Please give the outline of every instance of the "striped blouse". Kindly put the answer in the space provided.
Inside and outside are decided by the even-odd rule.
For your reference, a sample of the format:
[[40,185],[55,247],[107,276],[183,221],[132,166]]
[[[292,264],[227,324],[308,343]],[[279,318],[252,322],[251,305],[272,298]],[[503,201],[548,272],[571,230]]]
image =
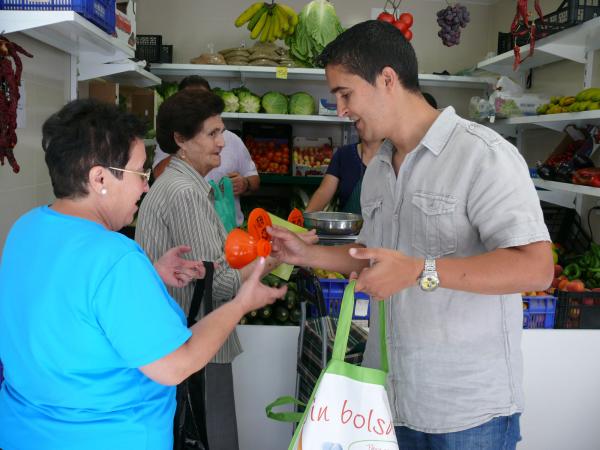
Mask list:
[[[147,253],[150,259],[154,261],[169,249],[179,245],[188,245],[193,249],[185,257],[196,260],[214,261],[220,265],[215,269],[213,285],[213,308],[217,307],[235,296],[241,284],[240,272],[228,266],[223,253],[226,232],[214,207],[214,197],[209,184],[192,166],[178,158],[172,158],[170,164],[152,186],[142,202],[138,215],[135,239]],[[212,362],[221,363],[230,363],[242,350],[235,330],[218,352]],[[183,288],[168,287],[169,292],[187,314],[190,307],[195,283],[191,283]],[[201,306],[199,316],[204,312]]]

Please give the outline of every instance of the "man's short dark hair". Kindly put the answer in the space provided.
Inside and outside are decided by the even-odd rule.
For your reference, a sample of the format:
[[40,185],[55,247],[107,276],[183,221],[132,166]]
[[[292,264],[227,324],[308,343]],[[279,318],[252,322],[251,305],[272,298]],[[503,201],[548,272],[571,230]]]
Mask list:
[[377,77],[385,67],[391,67],[397,74],[404,88],[412,92],[419,92],[418,73],[418,64],[414,50],[410,43],[405,39],[401,31],[388,23],[376,20],[370,20],[355,25],[344,32],[328,45],[317,59],[317,64],[323,67],[330,65],[340,65],[349,73],[359,76],[374,86]]
[[204,89],[208,91],[211,90],[209,82],[204,78],[200,76],[196,75],[191,75],[182,79],[178,86],[179,91],[189,88],[197,88]]
[[430,106],[437,109],[438,105],[436,100],[431,94],[424,92],[421,93]]
[[[124,168],[130,159],[131,145],[136,138],[144,139],[145,125],[132,114],[120,111],[117,106],[90,99],[71,101],[47,119],[42,128],[42,146],[45,152],[45,160],[48,167],[55,198],[77,198],[84,197],[88,194],[89,170],[95,166]],[[115,176],[120,179],[123,173],[114,171]]]
[[178,133],[186,140],[194,137],[201,129],[208,118],[221,114],[224,108],[224,102],[219,96],[209,91],[198,91],[182,90],[165,100],[159,108],[156,121],[156,137],[161,149],[165,152],[171,154],[176,153],[179,148],[174,138],[174,134]]

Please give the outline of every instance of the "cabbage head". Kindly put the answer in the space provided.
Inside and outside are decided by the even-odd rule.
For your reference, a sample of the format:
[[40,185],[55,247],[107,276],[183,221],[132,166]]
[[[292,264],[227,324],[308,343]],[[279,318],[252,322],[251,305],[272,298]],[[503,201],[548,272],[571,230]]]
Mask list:
[[237,112],[239,108],[239,100],[237,96],[232,92],[228,91],[224,91],[219,94],[223,100],[225,105],[224,112]]
[[306,115],[313,115],[315,112],[315,102],[312,96],[305,92],[298,92],[293,94],[290,98],[289,105],[289,114]]
[[257,113],[260,111],[261,103],[261,98],[253,94],[249,91],[243,91],[238,94],[239,102],[239,112],[244,113]]
[[286,96],[279,92],[271,91],[263,95],[261,102],[262,107],[266,113],[271,114],[288,114],[288,101]]

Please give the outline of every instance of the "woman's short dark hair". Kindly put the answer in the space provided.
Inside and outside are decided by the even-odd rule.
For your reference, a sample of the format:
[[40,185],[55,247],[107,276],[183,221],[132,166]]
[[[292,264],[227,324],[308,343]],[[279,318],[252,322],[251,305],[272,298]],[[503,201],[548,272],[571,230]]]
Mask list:
[[209,91],[211,90],[209,82],[204,78],[198,75],[191,75],[186,77],[181,80],[178,86],[178,90],[183,90],[187,88],[200,88]]
[[224,102],[219,96],[209,91],[189,90],[183,90],[173,95],[163,102],[159,108],[156,121],[156,137],[161,149],[165,152],[171,154],[176,153],[179,148],[174,138],[175,133],[180,134],[186,140],[194,137],[202,129],[204,122],[209,118],[221,114],[224,108]]
[[419,92],[418,73],[418,64],[414,50],[410,43],[405,39],[401,31],[388,23],[376,20],[370,20],[355,25],[348,29],[327,45],[321,54],[317,58],[317,64],[323,67],[330,65],[340,65],[349,73],[359,76],[374,86],[377,77],[385,67],[391,67],[397,74],[404,88],[412,92]]
[[[90,99],[71,101],[45,121],[42,128],[42,146],[45,152],[45,160],[48,167],[55,198],[74,198],[83,197],[88,194],[88,178],[90,169],[95,166],[124,168],[130,158],[131,143],[137,138],[143,139],[145,132],[145,126],[140,120],[131,114],[119,110],[117,106]],[[115,172],[116,177],[121,178],[123,173]]]

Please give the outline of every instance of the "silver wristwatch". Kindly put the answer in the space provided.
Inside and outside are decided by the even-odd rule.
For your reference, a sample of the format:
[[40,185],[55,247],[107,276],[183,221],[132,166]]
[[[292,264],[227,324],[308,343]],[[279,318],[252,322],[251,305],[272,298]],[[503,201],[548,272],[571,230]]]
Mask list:
[[423,291],[430,292],[436,289],[439,285],[439,279],[438,274],[436,268],[436,263],[435,259],[425,259],[424,269],[421,275],[418,280],[420,286]]

